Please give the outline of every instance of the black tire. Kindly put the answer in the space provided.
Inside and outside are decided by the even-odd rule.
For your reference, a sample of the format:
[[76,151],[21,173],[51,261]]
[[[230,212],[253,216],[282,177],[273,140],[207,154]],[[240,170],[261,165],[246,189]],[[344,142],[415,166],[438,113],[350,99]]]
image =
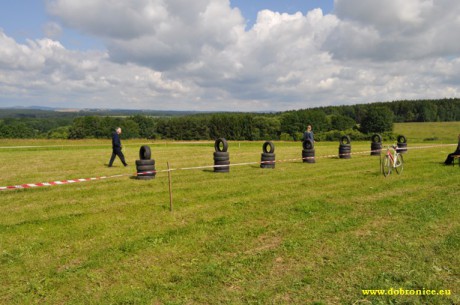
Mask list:
[[306,139],[306,140],[302,142],[302,146],[304,150],[306,150],[313,149],[314,147],[314,142],[312,140],[308,139]]
[[229,169],[229,165],[221,164],[215,164],[214,171],[228,171]]
[[273,158],[275,157],[275,153],[262,153],[262,155],[261,153],[262,157]]
[[349,145],[340,145],[339,148],[339,158],[342,159],[350,159],[351,157],[351,146]]
[[377,134],[374,134],[371,138],[372,143],[380,143],[382,142],[382,138],[381,135]]
[[[343,136],[340,139],[340,144],[345,145],[349,145],[351,142],[351,140],[349,136],[347,135]],[[346,140],[346,144],[345,142]]]
[[308,157],[315,156],[315,150],[313,149],[309,150],[302,150],[302,156],[304,157]]
[[396,151],[402,154],[402,153],[406,153],[407,151],[407,143],[397,143],[397,146]]
[[267,168],[274,169],[275,167],[275,163],[268,162],[266,163],[262,163],[260,164],[260,168]]
[[138,172],[144,172],[151,171],[155,171],[155,166],[153,165],[145,165],[143,166],[136,166],[137,173]]
[[263,155],[262,153],[261,160],[264,161],[273,161],[275,160],[275,156],[269,156],[271,157],[263,156]]
[[137,174],[139,176],[154,176],[156,175],[156,171],[138,171]]
[[[269,141],[266,141],[263,145],[263,153],[268,153],[273,154],[275,150],[275,146],[274,146],[273,142]],[[270,150],[268,151],[267,152],[267,147],[270,146]]]
[[[220,138],[216,140],[215,143],[214,147],[216,152],[227,152],[228,148],[228,144],[225,138]],[[220,146],[221,142],[223,146],[221,150],[221,148]]]
[[303,163],[315,163],[315,149],[306,149],[302,150],[302,159]]
[[156,171],[154,170],[151,170],[147,171],[139,171],[138,170],[137,175],[138,179],[140,177],[152,177],[156,176]]
[[221,161],[214,161],[214,165],[229,165],[230,163],[230,161],[228,160],[223,160]]
[[139,155],[141,160],[147,160],[151,159],[151,150],[149,146],[145,145],[144,145],[140,147]]
[[371,142],[371,151],[370,155],[373,156],[380,156],[382,149],[382,143]]
[[405,136],[401,135],[400,134],[397,138],[397,142],[400,143],[407,143],[407,140]]
[[229,161],[229,157],[228,156],[226,157],[214,157],[214,161],[216,162],[217,161]]
[[137,167],[138,166],[142,166],[153,165],[154,167],[155,163],[155,160],[151,159],[149,160],[136,160],[135,162]]
[[214,172],[229,172],[230,167],[228,166],[230,163],[230,161],[216,161],[215,160],[214,165],[218,167],[214,167]]
[[229,158],[229,152],[214,152],[213,155],[215,159],[216,157],[221,158],[225,157]]
[[144,175],[140,176],[136,176],[136,179],[141,180],[150,180],[155,178],[155,176],[154,175],[146,176],[148,175]]

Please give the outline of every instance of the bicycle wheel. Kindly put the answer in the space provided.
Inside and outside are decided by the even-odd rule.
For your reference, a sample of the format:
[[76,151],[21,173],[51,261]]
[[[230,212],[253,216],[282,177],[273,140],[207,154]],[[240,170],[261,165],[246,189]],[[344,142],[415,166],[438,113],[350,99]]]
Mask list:
[[403,157],[402,155],[398,153],[396,156],[395,168],[397,173],[397,174],[401,174],[403,170]]
[[391,172],[392,165],[391,162],[390,157],[387,155],[386,154],[383,158],[382,163],[382,172],[385,177],[389,175]]

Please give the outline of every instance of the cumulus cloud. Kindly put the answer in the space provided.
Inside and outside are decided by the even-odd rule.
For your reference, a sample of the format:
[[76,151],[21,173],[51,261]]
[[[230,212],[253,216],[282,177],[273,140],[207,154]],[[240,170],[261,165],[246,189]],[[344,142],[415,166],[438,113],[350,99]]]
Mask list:
[[[254,26],[248,29],[239,9],[231,7],[228,0],[198,0],[193,2],[182,0],[79,0],[47,0],[48,11],[58,23],[49,23],[48,39],[34,40],[21,44],[0,31],[0,90],[4,95],[3,100],[17,96],[30,99],[39,98],[90,106],[165,109],[223,110],[280,110],[336,104],[347,104],[410,98],[437,98],[457,96],[460,70],[460,42],[451,36],[460,29],[460,2],[453,0],[362,1],[352,0],[336,0],[333,14],[323,14],[320,8],[303,13],[289,14],[267,10],[260,11]],[[61,25],[103,41],[106,47],[104,51],[76,51],[65,48],[57,39]]]
[[173,96],[179,97],[189,90],[187,86],[178,81],[166,79],[161,73],[141,66],[129,64],[121,65],[111,62],[107,53],[103,52],[84,52],[67,50],[58,42],[50,39],[30,40],[25,44],[19,44],[0,30],[0,90],[3,94],[1,100],[5,102],[21,100],[26,101],[32,104],[41,103],[62,107],[67,103],[78,104],[83,107],[107,107],[146,108],[145,102],[153,98],[163,98]]
[[224,48],[235,41],[239,32],[243,31],[243,20],[239,10],[230,8],[229,2],[220,0],[195,0],[192,5],[189,1],[179,0],[170,0],[102,1],[84,0],[80,1],[64,0],[48,1],[48,7],[50,12],[61,19],[66,25],[76,28],[83,32],[98,36],[105,40],[112,60],[122,63],[131,62],[161,70],[167,70],[190,62],[200,53],[202,48],[208,46],[218,49]]
[[460,30],[460,21],[458,15],[460,11],[460,2],[455,0],[436,1],[432,0],[408,0],[404,1],[392,0],[385,1],[373,0],[362,1],[354,0],[335,0],[335,12],[340,21],[336,30],[329,38],[324,48],[330,51],[337,58],[343,59],[358,58],[369,58],[373,60],[384,60],[389,61],[411,59],[421,59],[429,57],[456,55],[460,53],[460,41],[452,38],[452,34]]
[[48,11],[52,14],[60,18],[65,25],[93,35],[111,38],[112,39],[133,39],[155,31],[155,24],[160,24],[168,19],[168,13],[163,9],[164,3],[162,0],[153,1],[145,0],[121,1],[102,1],[82,0],[78,1],[68,0],[47,0]]

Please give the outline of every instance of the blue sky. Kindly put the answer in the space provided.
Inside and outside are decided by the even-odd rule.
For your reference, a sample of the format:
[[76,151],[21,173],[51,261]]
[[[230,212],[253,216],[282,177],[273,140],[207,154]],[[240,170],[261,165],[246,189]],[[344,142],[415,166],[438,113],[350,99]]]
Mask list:
[[[40,0],[19,0],[5,2],[0,5],[0,26],[6,33],[21,43],[28,39],[39,39],[45,37],[44,30],[45,24],[54,20],[46,11],[46,7],[44,1]],[[63,28],[64,33],[60,38],[61,42],[67,47],[81,50],[90,49],[101,49],[105,47],[102,43],[90,36],[84,35],[70,28]]]
[[288,1],[278,0],[231,0],[232,7],[238,7],[241,11],[248,23],[248,26],[252,26],[257,18],[257,13],[262,10],[267,9],[283,13],[287,13],[291,14],[295,13],[299,11],[304,14],[309,11],[316,8],[321,8],[325,14],[330,13],[333,9],[333,0],[286,0]]
[[44,5],[42,1],[26,0],[21,0],[19,1],[3,1],[1,5],[0,14],[0,27],[4,29],[9,35],[18,39],[43,37],[42,26],[47,20]]
[[459,32],[460,1],[396,0],[275,1],[271,0],[199,0],[192,2],[181,0],[45,0],[3,1],[0,5],[0,107],[37,105],[66,108],[120,108],[174,110],[220,110],[269,111],[406,99],[458,97],[460,92],[460,42],[449,34]]

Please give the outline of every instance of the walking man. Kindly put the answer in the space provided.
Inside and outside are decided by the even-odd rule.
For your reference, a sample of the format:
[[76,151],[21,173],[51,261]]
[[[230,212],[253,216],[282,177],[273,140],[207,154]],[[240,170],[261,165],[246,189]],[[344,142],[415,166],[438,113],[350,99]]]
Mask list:
[[113,133],[112,136],[112,155],[108,165],[108,167],[112,167],[112,165],[116,157],[117,156],[118,156],[125,167],[128,165],[125,160],[124,156],[122,152],[122,148],[121,141],[119,136],[122,132],[121,128],[117,127]]

